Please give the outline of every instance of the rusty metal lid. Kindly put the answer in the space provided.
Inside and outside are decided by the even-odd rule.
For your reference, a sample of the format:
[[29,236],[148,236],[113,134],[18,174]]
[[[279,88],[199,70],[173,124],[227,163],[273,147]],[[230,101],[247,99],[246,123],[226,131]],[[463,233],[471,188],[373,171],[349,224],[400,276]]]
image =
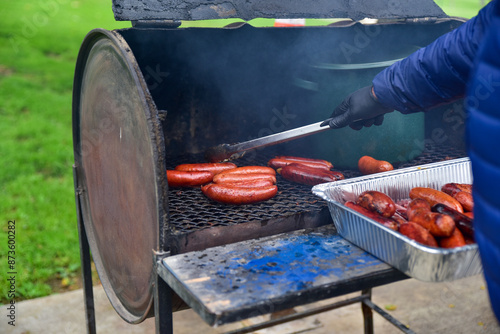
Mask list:
[[138,323],[145,319],[152,308],[154,271],[153,266],[153,250],[160,250],[160,224],[166,216],[167,187],[161,185],[166,183],[163,139],[155,107],[138,66],[128,46],[119,33],[96,29],[87,35],[80,50],[75,71],[73,99],[73,134],[76,175],[76,183],[84,226],[88,237],[93,259],[106,294],[118,314],[130,323]]
[[448,17],[433,0],[308,0],[293,0],[289,1],[277,0],[215,0],[211,1],[197,0],[112,0],[114,14],[117,21],[162,20],[200,20],[234,18],[249,20],[256,18],[349,18],[356,21],[366,18],[391,19],[433,17],[437,18]]

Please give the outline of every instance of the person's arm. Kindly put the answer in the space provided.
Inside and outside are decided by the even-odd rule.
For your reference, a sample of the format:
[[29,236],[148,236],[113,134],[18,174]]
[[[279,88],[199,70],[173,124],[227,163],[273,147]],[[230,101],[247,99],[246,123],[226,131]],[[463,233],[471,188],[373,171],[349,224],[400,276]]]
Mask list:
[[387,106],[404,113],[423,111],[436,106],[457,100],[465,96],[466,87],[478,48],[492,17],[493,1],[487,5],[474,17],[456,29],[440,37],[428,46],[417,51],[408,57],[394,64],[377,75],[373,81],[374,92],[379,102]]

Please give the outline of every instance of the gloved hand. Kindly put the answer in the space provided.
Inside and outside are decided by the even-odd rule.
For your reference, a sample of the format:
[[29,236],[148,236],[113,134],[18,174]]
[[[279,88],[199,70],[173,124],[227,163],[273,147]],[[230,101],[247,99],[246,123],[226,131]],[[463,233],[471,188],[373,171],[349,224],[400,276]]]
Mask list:
[[319,126],[324,126],[328,125],[333,129],[345,127],[345,126],[349,125],[352,129],[359,130],[364,126],[369,127],[373,125],[381,125],[385,114],[393,111],[393,109],[384,106],[379,102],[376,99],[372,91],[372,86],[366,86],[352,93],[345,98],[340,105],[336,107],[329,119],[327,119]]

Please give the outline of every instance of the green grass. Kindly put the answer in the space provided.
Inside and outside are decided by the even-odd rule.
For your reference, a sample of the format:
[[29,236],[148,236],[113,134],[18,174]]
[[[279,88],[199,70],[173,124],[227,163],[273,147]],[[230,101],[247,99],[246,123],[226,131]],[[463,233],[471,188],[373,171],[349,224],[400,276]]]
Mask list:
[[[79,47],[85,35],[93,28],[101,27],[109,29],[130,26],[129,22],[115,22],[111,8],[111,1],[88,0],[84,1],[68,1],[51,0],[38,2],[28,1],[4,1],[0,13],[0,117],[0,210],[1,233],[0,244],[0,281],[5,282],[7,274],[7,224],[9,220],[16,220],[16,294],[17,300],[42,296],[77,285],[79,277],[79,254],[72,172],[73,161],[71,119],[71,98],[74,68]],[[0,301],[6,302],[7,284],[0,284]]]
[[[34,298],[79,286],[79,250],[77,234],[72,172],[73,159],[71,113],[72,84],[77,53],[85,35],[94,28],[112,29],[131,26],[129,22],[115,22],[109,0],[64,1],[60,0],[32,1],[2,1],[0,15],[0,225],[0,281],[5,282],[7,278],[7,233],[9,220],[16,220],[16,300]],[[439,3],[449,15],[470,17],[476,14],[481,4],[479,0],[458,1],[442,0]],[[183,26],[224,26],[228,21],[184,23]],[[7,284],[0,284],[0,302],[7,302]],[[271,20],[256,20],[251,23],[258,26],[273,24]]]

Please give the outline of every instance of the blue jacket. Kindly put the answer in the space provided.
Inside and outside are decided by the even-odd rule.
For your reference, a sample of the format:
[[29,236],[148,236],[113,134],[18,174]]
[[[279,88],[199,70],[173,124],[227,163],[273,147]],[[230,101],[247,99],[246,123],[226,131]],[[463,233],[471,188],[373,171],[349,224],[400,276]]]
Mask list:
[[494,0],[482,9],[478,15],[451,32],[439,38],[433,43],[381,72],[373,80],[374,90],[381,103],[404,113],[424,111],[440,104],[447,103],[465,97],[465,105],[468,115],[466,126],[466,137],[474,181],[473,185],[475,237],[479,248],[491,304],[496,316],[500,321],[500,197],[497,190],[500,185],[500,0]]

